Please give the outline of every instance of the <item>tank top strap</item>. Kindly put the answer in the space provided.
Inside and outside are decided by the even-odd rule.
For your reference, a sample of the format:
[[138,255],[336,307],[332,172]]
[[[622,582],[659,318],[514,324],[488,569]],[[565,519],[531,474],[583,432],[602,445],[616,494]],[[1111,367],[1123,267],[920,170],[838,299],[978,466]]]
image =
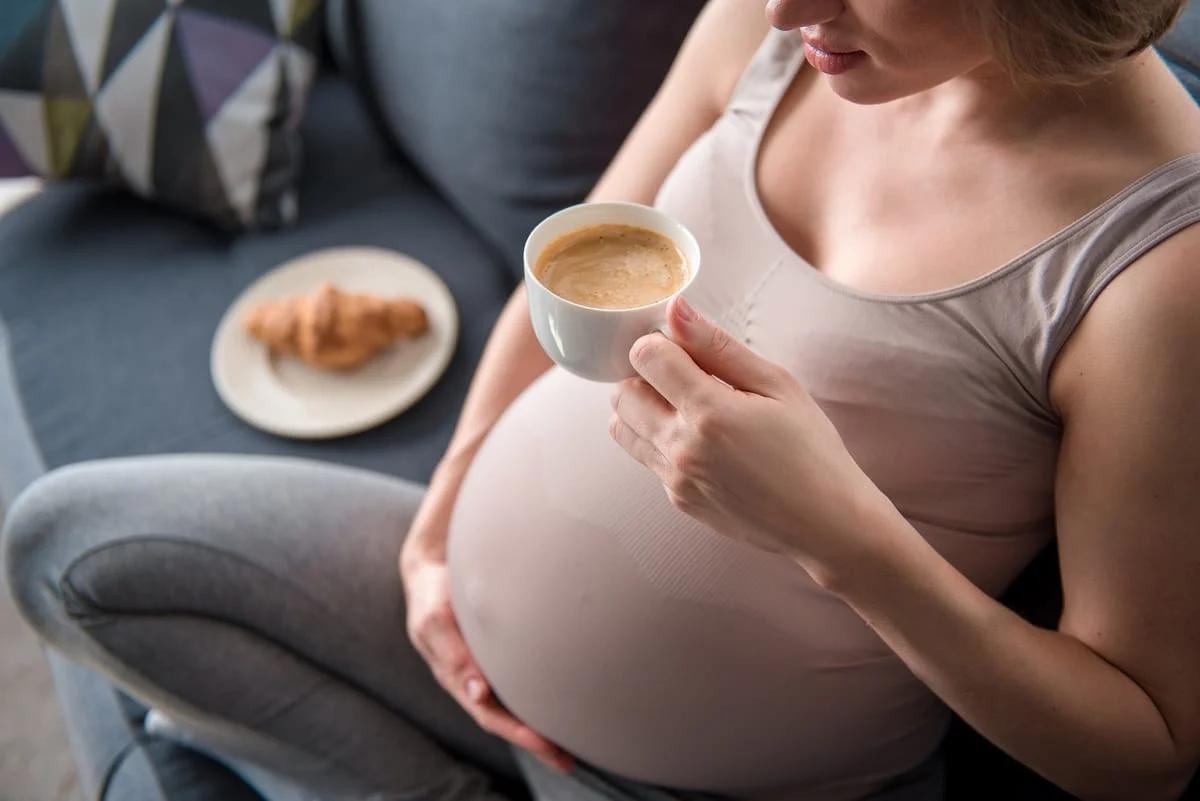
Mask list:
[[751,59],[736,85],[726,108],[726,113],[746,120],[760,126],[766,124],[778,103],[804,61],[803,50],[796,35],[771,28]]
[[1016,273],[1022,302],[1008,305],[1008,310],[1021,309],[1023,313],[1010,316],[1006,326],[1021,326],[1020,330],[1010,330],[1007,339],[1029,349],[1020,360],[1033,368],[1032,388],[1049,410],[1049,376],[1056,357],[1095,300],[1117,275],[1159,244],[1186,227],[1200,221],[1200,153],[1180,157],[1157,168],[1048,241],[1031,254],[1027,268]]

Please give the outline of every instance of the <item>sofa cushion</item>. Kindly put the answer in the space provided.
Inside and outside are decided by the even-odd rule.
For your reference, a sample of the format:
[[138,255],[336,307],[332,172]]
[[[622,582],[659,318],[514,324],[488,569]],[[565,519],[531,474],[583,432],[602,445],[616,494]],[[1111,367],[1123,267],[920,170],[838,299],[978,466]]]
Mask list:
[[0,522],[3,521],[5,508],[9,506],[21,490],[44,472],[39,451],[34,441],[23,409],[15,390],[15,377],[9,355],[8,336],[2,319],[0,319]]
[[521,275],[521,246],[531,227],[550,212],[581,200],[591,189],[659,85],[703,0],[651,3],[637,0],[472,0],[356,0],[347,6],[358,14],[352,48],[392,137],[407,151],[417,165],[496,246],[516,276]]
[[0,53],[0,176],[33,172],[44,177],[103,180],[234,228],[289,223],[296,215],[297,128],[316,63],[322,15],[314,3],[286,4],[260,0],[193,0],[186,5],[137,2],[83,4],[43,0]]
[[[300,198],[307,211],[303,225],[280,232],[229,236],[119,193],[56,184],[0,219],[0,315],[7,328],[14,381],[34,437],[48,468],[89,458],[174,451],[218,451],[306,456],[378,469],[416,480],[425,479],[444,448],[484,340],[511,288],[489,249],[476,234],[375,132],[349,84],[325,74],[314,88],[311,113],[303,126],[306,155]],[[404,251],[427,263],[447,281],[459,307],[462,328],[458,350],[445,375],[431,393],[396,420],[364,435],[327,442],[292,442],[258,432],[235,418],[219,401],[209,375],[209,346],[221,313],[244,287],[284,260],[320,248],[344,245],[372,245]],[[9,456],[0,451],[0,473]],[[0,417],[0,428],[15,423]]]

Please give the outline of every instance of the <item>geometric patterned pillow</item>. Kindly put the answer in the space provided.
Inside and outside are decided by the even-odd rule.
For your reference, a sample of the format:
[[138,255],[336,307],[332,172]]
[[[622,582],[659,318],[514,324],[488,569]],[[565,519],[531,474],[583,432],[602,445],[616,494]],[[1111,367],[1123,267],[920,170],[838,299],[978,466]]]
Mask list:
[[296,181],[299,164],[298,126],[317,63],[316,51],[320,38],[320,0],[0,0],[0,177],[33,173],[51,179],[92,179],[118,184],[141,196],[205,216],[227,228],[274,227],[292,222],[296,215]]

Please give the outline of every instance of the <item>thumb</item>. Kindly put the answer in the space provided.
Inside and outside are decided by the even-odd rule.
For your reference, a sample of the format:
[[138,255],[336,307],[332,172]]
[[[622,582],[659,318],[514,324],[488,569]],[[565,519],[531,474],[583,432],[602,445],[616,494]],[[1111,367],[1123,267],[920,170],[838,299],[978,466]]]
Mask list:
[[736,388],[770,397],[778,396],[783,375],[782,368],[758,355],[723,329],[703,317],[681,296],[677,296],[670,304],[667,315],[672,337],[691,357],[700,368]]

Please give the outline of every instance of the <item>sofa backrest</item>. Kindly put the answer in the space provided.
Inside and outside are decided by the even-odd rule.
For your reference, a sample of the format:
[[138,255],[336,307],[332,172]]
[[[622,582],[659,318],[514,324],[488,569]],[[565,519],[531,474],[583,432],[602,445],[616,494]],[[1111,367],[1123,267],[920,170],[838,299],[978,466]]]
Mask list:
[[[365,85],[388,133],[429,180],[491,241],[518,278],[521,270],[521,249],[528,232],[546,214],[581,200],[588,193],[657,89],[704,0],[384,0],[330,0],[331,43],[358,66],[360,84]],[[338,29],[346,18],[351,22],[343,36]],[[342,3],[352,3],[345,18],[341,16]]]
[[[353,63],[389,137],[496,248],[516,278],[520,276],[520,248],[529,230],[546,214],[585,197],[656,90],[704,0],[327,0],[331,46],[341,63]],[[1189,3],[1172,32],[1160,43],[1159,50],[1193,95],[1200,99],[1200,4]]]
[[1200,3],[1188,2],[1172,29],[1161,41],[1157,48],[1164,59],[1194,98],[1200,101]]

